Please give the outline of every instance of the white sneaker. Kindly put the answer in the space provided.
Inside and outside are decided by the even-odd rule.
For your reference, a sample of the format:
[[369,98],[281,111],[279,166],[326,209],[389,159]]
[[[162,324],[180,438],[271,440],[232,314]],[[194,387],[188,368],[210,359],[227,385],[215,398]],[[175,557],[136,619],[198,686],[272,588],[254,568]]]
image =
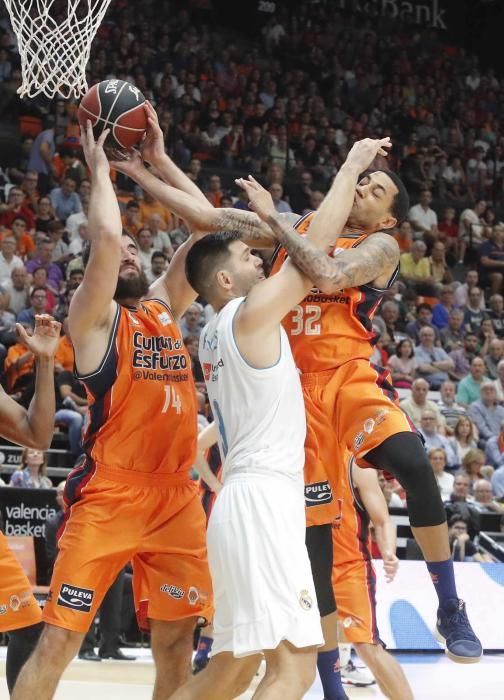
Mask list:
[[346,665],[341,667],[341,678],[343,684],[350,685],[357,687],[365,687],[377,683],[366,667],[356,667],[351,659]]

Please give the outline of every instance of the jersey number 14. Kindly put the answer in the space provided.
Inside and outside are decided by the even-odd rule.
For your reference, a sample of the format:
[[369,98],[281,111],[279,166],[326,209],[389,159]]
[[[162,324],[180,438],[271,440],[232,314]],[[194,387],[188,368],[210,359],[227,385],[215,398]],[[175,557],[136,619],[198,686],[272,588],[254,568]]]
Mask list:
[[177,415],[181,414],[182,407],[182,403],[179,395],[173,386],[165,385],[164,387],[165,395],[165,399],[162,411],[163,414],[167,412],[170,407],[176,411]]

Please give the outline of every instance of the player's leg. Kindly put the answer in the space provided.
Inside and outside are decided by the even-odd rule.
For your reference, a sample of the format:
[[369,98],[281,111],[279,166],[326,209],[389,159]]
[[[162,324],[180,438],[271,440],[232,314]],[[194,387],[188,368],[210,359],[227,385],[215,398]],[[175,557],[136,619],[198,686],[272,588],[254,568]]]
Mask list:
[[198,673],[204,669],[208,664],[213,642],[213,627],[211,623],[202,629],[199,638],[196,650],[196,653],[193,660],[193,673]]
[[320,614],[325,644],[318,649],[317,660],[317,665],[326,700],[345,700],[347,696],[344,690],[341,679],[337,627],[338,616],[332,582],[333,554],[332,524],[326,524],[306,528],[306,545],[310,560]]
[[156,678],[153,693],[153,700],[164,700],[169,697],[189,679],[191,673],[190,664],[192,649],[192,636],[197,620],[196,616],[171,622],[150,619],[152,654],[156,669]]
[[403,432],[391,436],[364,456],[366,461],[376,467],[388,471],[396,478],[406,491],[408,511],[413,534],[421,549],[439,600],[437,629],[439,635],[446,643],[447,654],[454,660],[467,663],[476,662],[481,658],[482,650],[481,644],[471,628],[465,609],[465,604],[459,599],[455,581],[453,562],[450,553],[445,513],[438,486],[418,434]]
[[266,668],[266,673],[253,696],[254,700],[279,700],[283,699],[296,700],[301,700],[314,682],[316,674],[316,665],[317,647],[296,648],[287,641],[282,641],[275,650],[265,650]]
[[9,639],[7,648],[6,665],[6,679],[9,692],[13,692],[12,691],[22,668],[32,653],[37,643],[43,629],[43,624],[41,622],[9,632]]
[[392,655],[385,651],[381,644],[359,643],[355,643],[355,648],[359,656],[368,667],[373,674],[383,694],[391,700],[413,700],[413,694],[403,670],[400,665]]
[[247,691],[261,661],[261,655],[257,654],[236,659],[231,652],[222,652],[212,657],[203,672],[194,676],[182,687],[177,690],[174,694],[169,696],[171,700],[228,700],[232,700]]
[[51,700],[54,696],[61,676],[68,665],[78,652],[84,637],[85,632],[77,632],[55,626],[51,624],[46,624],[33,653],[21,671],[11,696],[11,700],[31,700],[35,698],[39,700]]

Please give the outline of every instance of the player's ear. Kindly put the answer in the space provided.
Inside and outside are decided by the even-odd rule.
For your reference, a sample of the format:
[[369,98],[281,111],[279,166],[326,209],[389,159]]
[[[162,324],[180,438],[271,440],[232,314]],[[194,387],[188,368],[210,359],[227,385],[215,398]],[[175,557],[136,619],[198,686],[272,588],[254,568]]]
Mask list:
[[385,219],[381,221],[380,225],[378,230],[385,230],[393,228],[397,224],[397,220],[394,216],[390,216]]
[[226,270],[221,270],[217,272],[216,277],[218,285],[223,289],[228,290],[232,287],[232,281],[230,273]]

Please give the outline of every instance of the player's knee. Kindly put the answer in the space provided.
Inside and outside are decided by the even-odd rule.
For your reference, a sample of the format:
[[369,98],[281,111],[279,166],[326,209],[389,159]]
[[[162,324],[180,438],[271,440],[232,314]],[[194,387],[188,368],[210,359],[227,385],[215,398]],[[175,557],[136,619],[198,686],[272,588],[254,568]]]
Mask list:
[[77,653],[82,642],[83,634],[51,625],[46,625],[35,648],[34,655],[38,657],[39,662],[46,667],[59,668],[64,668],[72,659]]
[[176,622],[164,624],[162,628],[157,629],[155,634],[153,634],[151,640],[152,652],[155,659],[170,659],[174,664],[176,660],[182,660],[186,658],[190,658],[192,651],[193,629],[194,625],[183,621],[182,623]]
[[380,658],[384,651],[382,646],[378,644],[366,643],[354,643],[354,647],[356,652],[362,661],[372,670]]
[[316,677],[316,650],[312,654],[306,655],[301,662],[297,664],[297,678],[296,680],[301,692],[299,697],[304,697],[304,694],[310,689],[314,682]]

